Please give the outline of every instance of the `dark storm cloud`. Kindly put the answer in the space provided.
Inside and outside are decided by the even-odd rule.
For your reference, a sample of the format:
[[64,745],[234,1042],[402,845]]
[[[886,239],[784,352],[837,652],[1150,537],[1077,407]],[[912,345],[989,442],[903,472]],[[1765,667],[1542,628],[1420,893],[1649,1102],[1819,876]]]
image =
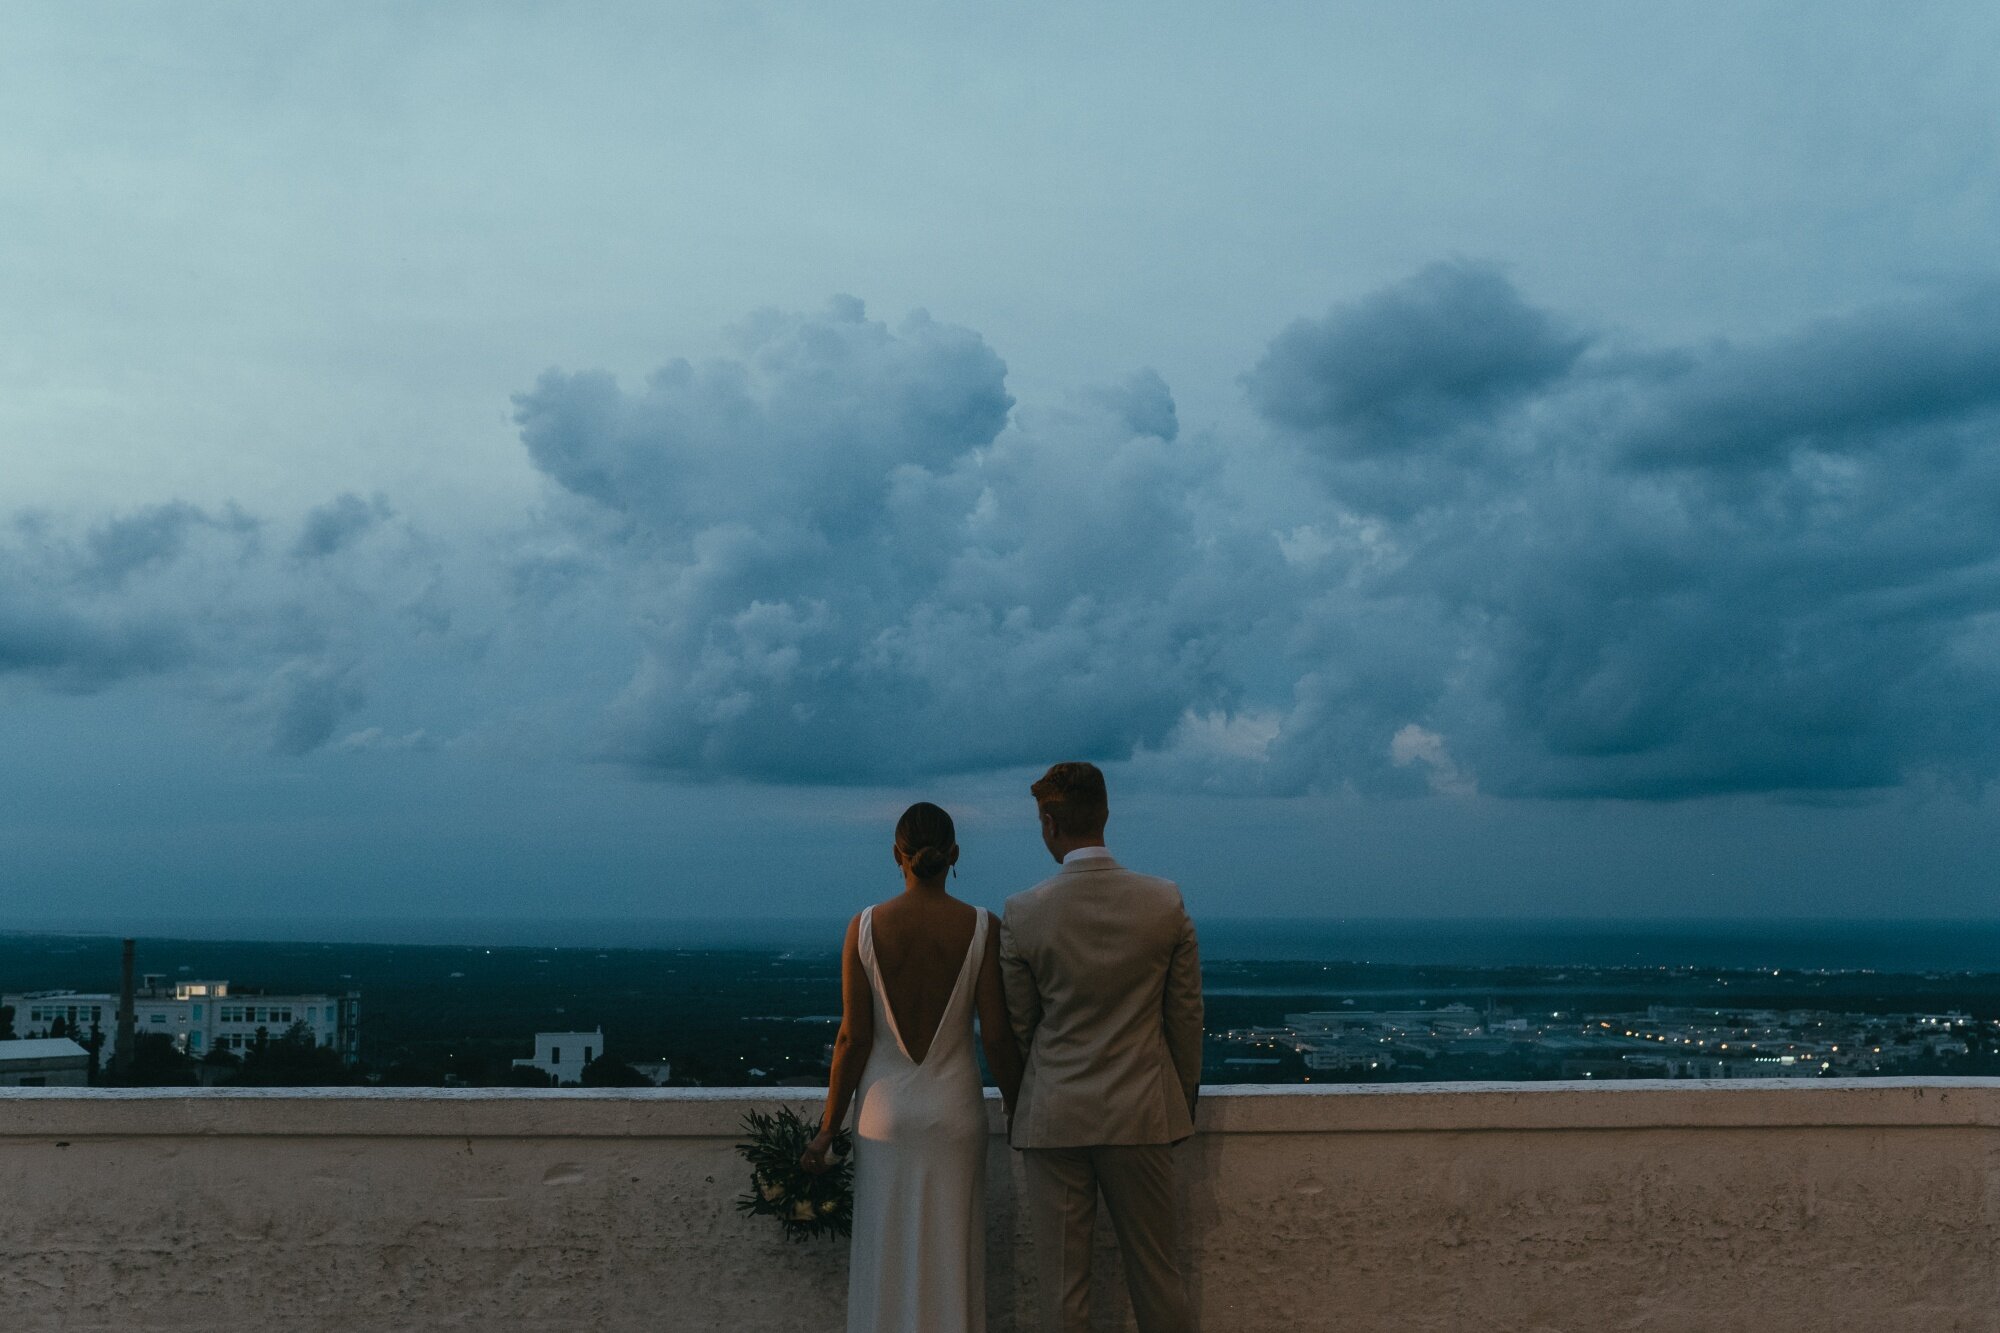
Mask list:
[[[1506,459],[1505,467],[1457,467],[1448,490],[1416,468],[1411,505],[1372,505],[1374,574],[1321,596],[1308,611],[1328,662],[1311,679],[1351,682],[1289,715],[1273,751],[1323,785],[1346,772],[1356,719],[1378,736],[1407,714],[1489,790],[1517,794],[1672,798],[1742,790],[1840,790],[1894,785],[1921,771],[1989,780],[2000,752],[2000,344],[2000,302],[1985,288],[1814,326],[1756,347],[1690,349],[1663,356],[1574,361],[1559,375],[1548,357],[1531,391],[1466,407],[1481,457]],[[1377,497],[1382,478],[1366,457],[1321,468],[1330,498]],[[1394,690],[1357,678],[1353,663],[1382,641],[1399,667]],[[1439,334],[1518,303],[1485,290],[1459,319],[1444,304],[1431,328]],[[1426,428],[1403,447],[1445,452]],[[1462,353],[1447,344],[1440,359],[1462,366]],[[1514,316],[1519,331],[1553,324]]]
[[1448,263],[1281,332],[1244,384],[1282,446],[1257,448],[1181,432],[1168,386],[1153,372],[1079,394],[1074,410],[1011,413],[1002,364],[975,334],[917,317],[893,332],[846,301],[817,317],[760,316],[729,360],[669,366],[631,394],[603,375],[549,375],[517,404],[529,455],[564,491],[574,550],[549,567],[624,584],[640,661],[608,717],[613,753],[663,772],[805,782],[868,782],[1040,762],[1060,753],[1133,760],[1150,781],[1223,790],[1423,791],[1666,799],[1733,791],[1835,791],[1889,786],[1921,773],[1990,778],[2000,745],[2000,454],[1994,447],[2000,307],[1988,289],[1814,326],[1761,345],[1632,350],[1611,346],[1528,302],[1496,267]]
[[90,692],[130,676],[161,672],[184,658],[184,643],[175,627],[157,620],[97,619],[50,603],[46,598],[15,588],[0,587],[0,676],[21,675],[66,692]]
[[879,514],[898,468],[940,468],[994,438],[1012,406],[1001,359],[974,333],[915,314],[894,331],[866,318],[860,301],[840,297],[821,318],[802,320],[764,311],[736,333],[740,356],[697,365],[678,360],[653,373],[640,394],[627,397],[607,375],[549,373],[516,403],[523,437],[533,463],[563,487],[629,517],[638,535],[675,540],[749,512],[829,533],[856,533]]
[[1791,337],[1752,347],[1721,346],[1688,355],[1685,371],[1670,376],[1650,394],[1617,443],[1625,456],[1638,467],[1761,468],[1782,465],[1796,450],[1826,456],[1897,446],[1910,431],[2000,402],[2000,283],[1979,283],[1954,296],[1875,309],[1818,323]]
[[1982,285],[1814,324],[1764,342],[1637,348],[1535,306],[1496,267],[1444,264],[1280,331],[1243,385],[1267,427],[1249,440],[1183,427],[1171,388],[1152,370],[1074,393],[1063,407],[1016,406],[1001,357],[975,332],[918,314],[890,326],[845,297],[815,315],[755,315],[716,359],[673,362],[633,387],[600,372],[549,373],[515,401],[525,454],[549,483],[544,511],[512,528],[445,539],[419,534],[383,500],[344,494],[309,512],[280,553],[263,550],[268,521],[169,503],[90,523],[26,516],[0,535],[0,677],[79,692],[152,677],[225,709],[277,753],[393,754],[484,731],[497,744],[608,755],[645,774],[790,783],[880,783],[1085,757],[1130,763],[1130,780],[1193,790],[1675,799],[1731,792],[1851,793],[1934,779],[1981,785],[2000,772],[2000,291]]
[[1114,414],[1135,434],[1153,435],[1168,441],[1174,440],[1179,434],[1178,414],[1169,387],[1156,371],[1146,368],[1118,385],[1095,388],[1085,394],[1085,399]]
[[1495,484],[1522,462],[1494,425],[1564,382],[1590,342],[1553,315],[1530,306],[1495,265],[1456,262],[1435,264],[1366,298],[1336,306],[1319,320],[1299,320],[1279,334],[1242,382],[1251,404],[1263,417],[1305,447],[1306,455],[1346,509],[1396,518],[1463,496],[1468,487]]
[[103,520],[74,539],[47,513],[19,513],[0,533],[0,673],[32,679],[64,692],[91,692],[130,677],[163,673],[183,663],[192,650],[183,628],[169,612],[125,594],[123,586],[133,575],[170,564],[186,550],[191,530],[225,528],[198,508],[178,502],[147,507]]
[[317,559],[333,554],[365,534],[394,513],[385,498],[379,495],[368,501],[352,493],[344,493],[334,499],[309,511],[292,549],[293,557],[300,559]]
[[348,669],[323,663],[293,663],[281,667],[271,682],[273,723],[272,746],[277,753],[294,756],[307,754],[329,742],[338,724],[363,703],[366,694]]
[[[153,680],[237,716],[280,754],[299,755],[321,747],[366,695],[355,662],[408,635],[405,623],[437,600],[434,587],[399,588],[395,565],[302,572],[296,563],[271,557],[260,542],[264,521],[230,505],[218,513],[176,501],[89,521],[37,512],[18,514],[0,533],[0,674],[70,693],[96,692],[138,679]],[[325,563],[387,511],[344,497],[307,515],[301,547]]]
[[1333,456],[1356,457],[1418,449],[1439,433],[1457,429],[1535,391],[1568,372],[1586,344],[1549,315],[1528,305],[1496,267],[1462,262],[1434,264],[1409,279],[1352,304],[1336,307],[1320,320],[1298,320],[1279,335],[1244,382],[1253,405],[1269,420],[1305,435]]
[[252,537],[258,526],[254,520],[233,507],[218,517],[195,506],[179,501],[149,506],[108,520],[91,530],[86,541],[87,557],[75,570],[79,579],[114,588],[133,574],[173,562],[187,548],[191,535],[203,529]]
[[1121,754],[1168,735],[1190,702],[1219,694],[1218,649],[1237,621],[1223,589],[1198,579],[1199,502],[1213,460],[1179,445],[1171,398],[1156,374],[1083,398],[1081,407],[1011,420],[1004,365],[976,334],[917,315],[892,331],[845,299],[817,317],[761,316],[742,332],[737,357],[698,366],[675,362],[629,396],[604,376],[550,374],[518,402],[524,440],[535,462],[571,495],[591,503],[573,521],[624,557],[645,642],[641,665],[613,711],[617,753],[665,771],[815,782],[864,782],[1032,762],[1055,750]]

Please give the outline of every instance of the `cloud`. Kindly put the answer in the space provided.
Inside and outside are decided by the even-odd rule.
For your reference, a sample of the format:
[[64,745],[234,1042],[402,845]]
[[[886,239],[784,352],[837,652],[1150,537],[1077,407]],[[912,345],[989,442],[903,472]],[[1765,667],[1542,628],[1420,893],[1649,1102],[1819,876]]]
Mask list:
[[1790,336],[1747,348],[1721,344],[1685,354],[1680,368],[1653,388],[1620,433],[1616,445],[1628,462],[1644,467],[1757,468],[1779,465],[1795,452],[1827,457],[1891,446],[1913,431],[2000,403],[2000,282],[1978,282],[1948,296],[1893,305],[1821,321]]
[[[2000,766],[2000,286],[1972,284],[1751,341],[1644,347],[1537,306],[1497,267],[1457,261],[1281,329],[1242,383],[1261,424],[1246,434],[1183,426],[1168,383],[1150,369],[1043,404],[1016,404],[1002,359],[976,332],[917,313],[891,325],[844,297],[815,313],[752,315],[712,358],[673,361],[635,385],[598,371],[549,372],[514,400],[525,459],[545,480],[544,503],[524,521],[427,531],[381,498],[342,494],[291,521],[175,502],[108,516],[19,515],[0,534],[0,679],[44,689],[166,688],[219,709],[255,743],[286,755],[467,745],[604,758],[672,780],[881,785],[1085,757],[1126,765],[1120,781],[1211,792],[1672,800],[1739,792],[1834,795],[1919,783],[1988,784]],[[298,533],[274,554],[261,541],[271,529]]]
[[635,764],[667,772],[810,782],[870,782],[1043,761],[1051,752],[1122,756],[1171,732],[1191,702],[1219,698],[1218,654],[1235,621],[1224,590],[1201,577],[1199,505],[1213,458],[1180,446],[1170,396],[1156,374],[1081,396],[1078,407],[1012,416],[1003,363],[974,333],[916,315],[892,330],[846,300],[815,316],[759,316],[740,335],[736,356],[698,366],[675,361],[630,395],[602,375],[548,375],[517,404],[529,456],[582,509],[574,531],[629,579],[644,643],[640,664],[611,713],[609,749]]
[[354,493],[344,493],[334,499],[309,511],[292,549],[293,557],[302,560],[323,558],[339,551],[392,515],[393,511],[385,497],[378,495],[366,502]]
[[1587,341],[1523,300],[1499,268],[1490,264],[1439,263],[1360,301],[1336,307],[1320,320],[1299,320],[1280,333],[1243,381],[1253,406],[1269,420],[1303,434],[1329,453],[1358,457],[1411,450],[1442,433],[1486,417],[1563,376],[1582,354]]
[[[325,744],[340,721],[363,702],[370,665],[422,655],[429,646],[409,626],[439,635],[450,614],[436,571],[414,563],[407,551],[359,561],[346,557],[356,525],[350,496],[307,514],[305,531],[328,539],[314,542],[311,567],[267,553],[260,540],[266,521],[232,505],[215,512],[175,501],[102,517],[21,512],[0,530],[0,676],[67,693],[94,693],[128,685],[165,689],[200,706],[219,707],[235,724],[280,754],[303,755]],[[381,501],[365,508],[369,526],[387,509]]]
[[1087,401],[1113,414],[1135,434],[1152,435],[1167,441],[1175,440],[1180,428],[1175,404],[1165,380],[1154,370],[1146,367],[1119,385],[1094,388],[1084,395]]
[[1523,454],[1508,427],[1569,387],[1593,341],[1565,321],[1528,303],[1496,265],[1460,262],[1434,264],[1373,294],[1335,306],[1319,320],[1299,320],[1280,332],[1242,382],[1252,407],[1296,445],[1313,477],[1340,505],[1342,521],[1376,515],[1400,520],[1428,507],[1458,502],[1473,488],[1532,481],[1534,458]]
[[532,463],[566,490],[628,519],[635,536],[675,542],[751,513],[761,517],[773,510],[822,534],[849,536],[871,525],[888,497],[896,468],[936,469],[992,441],[1013,407],[1002,362],[975,333],[914,313],[893,332],[851,298],[840,298],[818,317],[802,318],[763,311],[735,333],[738,355],[697,365],[678,359],[657,370],[639,393],[627,396],[607,374],[547,372],[532,391],[516,398],[517,420]]
[[158,619],[90,616],[50,603],[46,598],[15,588],[0,587],[0,675],[22,675],[64,692],[87,693],[128,677],[162,672],[184,657],[185,647],[175,627]]
[[366,696],[350,667],[312,661],[293,661],[280,666],[270,681],[268,705],[272,715],[272,748],[279,754],[297,756],[312,752],[328,742],[339,722],[360,706]]
[[[1321,591],[1304,605],[1309,673],[1271,751],[1285,781],[1324,786],[1361,775],[1354,728],[1383,735],[1409,718],[1479,772],[1483,790],[1511,795],[1677,798],[1738,791],[1840,791],[1892,786],[1923,772],[1988,782],[2000,760],[2000,654],[2000,373],[2000,301],[1982,287],[1826,322],[1756,345],[1593,353],[1555,374],[1556,358],[1529,358],[1549,373],[1511,379],[1506,406],[1489,397],[1443,435],[1437,413],[1403,436],[1412,467],[1385,473],[1372,456],[1327,458],[1323,434],[1291,413],[1267,410],[1348,524],[1371,524],[1373,551],[1320,560]],[[1446,366],[1463,365],[1448,317],[1428,326]],[[1476,308],[1514,310],[1519,300],[1484,292]],[[1344,370],[1330,360],[1320,367],[1337,399]],[[1467,464],[1453,433],[1474,438],[1478,458]],[[1558,321],[1514,318],[1521,330],[1556,327]],[[1422,360],[1422,340],[1403,343],[1398,355]],[[1364,664],[1393,662],[1392,679]],[[1429,762],[1406,741],[1408,763]]]
[[0,674],[24,678],[63,692],[88,694],[128,678],[165,673],[185,661],[191,650],[186,631],[172,615],[124,593],[129,575],[172,561],[186,548],[189,530],[212,522],[195,507],[177,503],[150,507],[104,520],[80,534],[43,512],[18,513],[0,534]]
[[1826,322],[1757,345],[1635,348],[1535,306],[1493,265],[1445,263],[1281,331],[1243,383],[1272,432],[1264,442],[1182,431],[1168,386],[1153,372],[1077,394],[1070,409],[1013,409],[1002,364],[975,334],[916,316],[893,331],[848,301],[816,316],[757,316],[725,359],[672,363],[632,393],[599,374],[549,375],[517,404],[528,454],[555,484],[570,546],[546,571],[622,589],[637,662],[604,719],[604,749],[644,770],[784,782],[885,782],[1081,755],[1130,763],[1139,780],[1197,789],[1673,799],[1723,792],[1868,790],[1927,773],[1988,781],[2000,756],[2000,540],[1995,378],[1984,371],[2000,302],[1964,292]]
[[1391,736],[1389,751],[1391,760],[1398,767],[1423,766],[1431,791],[1444,795],[1469,796],[1477,793],[1476,783],[1462,771],[1450,754],[1441,735],[1414,724],[1408,724]]
[[75,565],[75,578],[101,587],[116,588],[132,575],[171,563],[187,551],[191,538],[204,529],[247,540],[255,537],[258,526],[255,520],[233,507],[218,517],[192,505],[178,501],[148,506],[112,518],[91,529],[86,540],[86,556]]

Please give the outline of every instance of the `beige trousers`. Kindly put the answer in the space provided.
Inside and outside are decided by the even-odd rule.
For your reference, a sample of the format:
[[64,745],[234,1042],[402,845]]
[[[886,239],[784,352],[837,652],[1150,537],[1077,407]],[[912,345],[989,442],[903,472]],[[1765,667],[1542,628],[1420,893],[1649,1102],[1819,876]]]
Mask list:
[[1024,1150],[1030,1232],[1033,1237],[1042,1333],[1088,1333],[1089,1301],[1093,1230],[1101,1190],[1116,1233],[1139,1333],[1192,1333],[1193,1325],[1176,1245],[1176,1209],[1172,1148],[1165,1144]]

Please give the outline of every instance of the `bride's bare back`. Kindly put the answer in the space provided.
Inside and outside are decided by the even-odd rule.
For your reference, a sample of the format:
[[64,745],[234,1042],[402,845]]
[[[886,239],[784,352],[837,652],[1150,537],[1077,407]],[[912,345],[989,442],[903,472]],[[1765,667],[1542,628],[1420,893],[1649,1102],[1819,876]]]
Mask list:
[[[878,992],[903,1055],[912,1066],[924,1067],[941,1034],[939,1030],[951,1007],[958,982],[970,967],[970,1008],[986,1060],[1010,1116],[1021,1078],[1021,1057],[1009,1021],[999,963],[999,930],[989,917],[979,958],[969,957],[980,934],[981,911],[945,892],[946,877],[960,856],[950,818],[941,808],[921,801],[906,811],[897,828],[894,858],[903,875],[905,893],[853,917],[842,948],[842,1022],[834,1042],[827,1098],[819,1132],[800,1160],[812,1171],[826,1170],[828,1148],[863,1082],[875,1041],[875,997]],[[974,1117],[979,1119],[976,1072],[971,1083]],[[928,1081],[953,1071],[923,1069]],[[863,960],[864,928],[869,957]]]
[[921,1065],[929,1052],[962,971],[977,927],[977,908],[947,895],[907,893],[873,908],[872,929],[875,957],[884,997],[911,1061]]

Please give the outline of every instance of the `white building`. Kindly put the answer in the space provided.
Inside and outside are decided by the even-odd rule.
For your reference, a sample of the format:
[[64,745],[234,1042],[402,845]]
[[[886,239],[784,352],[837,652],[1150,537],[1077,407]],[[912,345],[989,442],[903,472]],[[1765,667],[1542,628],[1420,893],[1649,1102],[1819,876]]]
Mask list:
[[0,1041],[0,1087],[82,1087],[88,1084],[89,1053],[84,1047],[66,1038]]
[[557,1086],[576,1086],[580,1081],[583,1068],[603,1053],[604,1041],[602,1028],[589,1032],[547,1032],[535,1034],[535,1052],[533,1057],[512,1061],[515,1068],[536,1068],[552,1077]]
[[[135,1031],[170,1036],[176,1049],[198,1059],[219,1048],[239,1055],[254,1043],[260,1030],[275,1039],[299,1024],[320,1045],[333,1048],[350,1062],[358,1056],[358,996],[232,994],[229,981],[182,981],[167,986],[164,976],[149,973],[135,995]],[[103,1034],[100,1062],[108,1067],[116,1052],[119,998],[115,993],[87,993],[63,990],[0,995],[0,1005],[14,1008],[13,1029],[22,1038],[48,1037],[53,1029],[86,1045],[94,1032]]]

